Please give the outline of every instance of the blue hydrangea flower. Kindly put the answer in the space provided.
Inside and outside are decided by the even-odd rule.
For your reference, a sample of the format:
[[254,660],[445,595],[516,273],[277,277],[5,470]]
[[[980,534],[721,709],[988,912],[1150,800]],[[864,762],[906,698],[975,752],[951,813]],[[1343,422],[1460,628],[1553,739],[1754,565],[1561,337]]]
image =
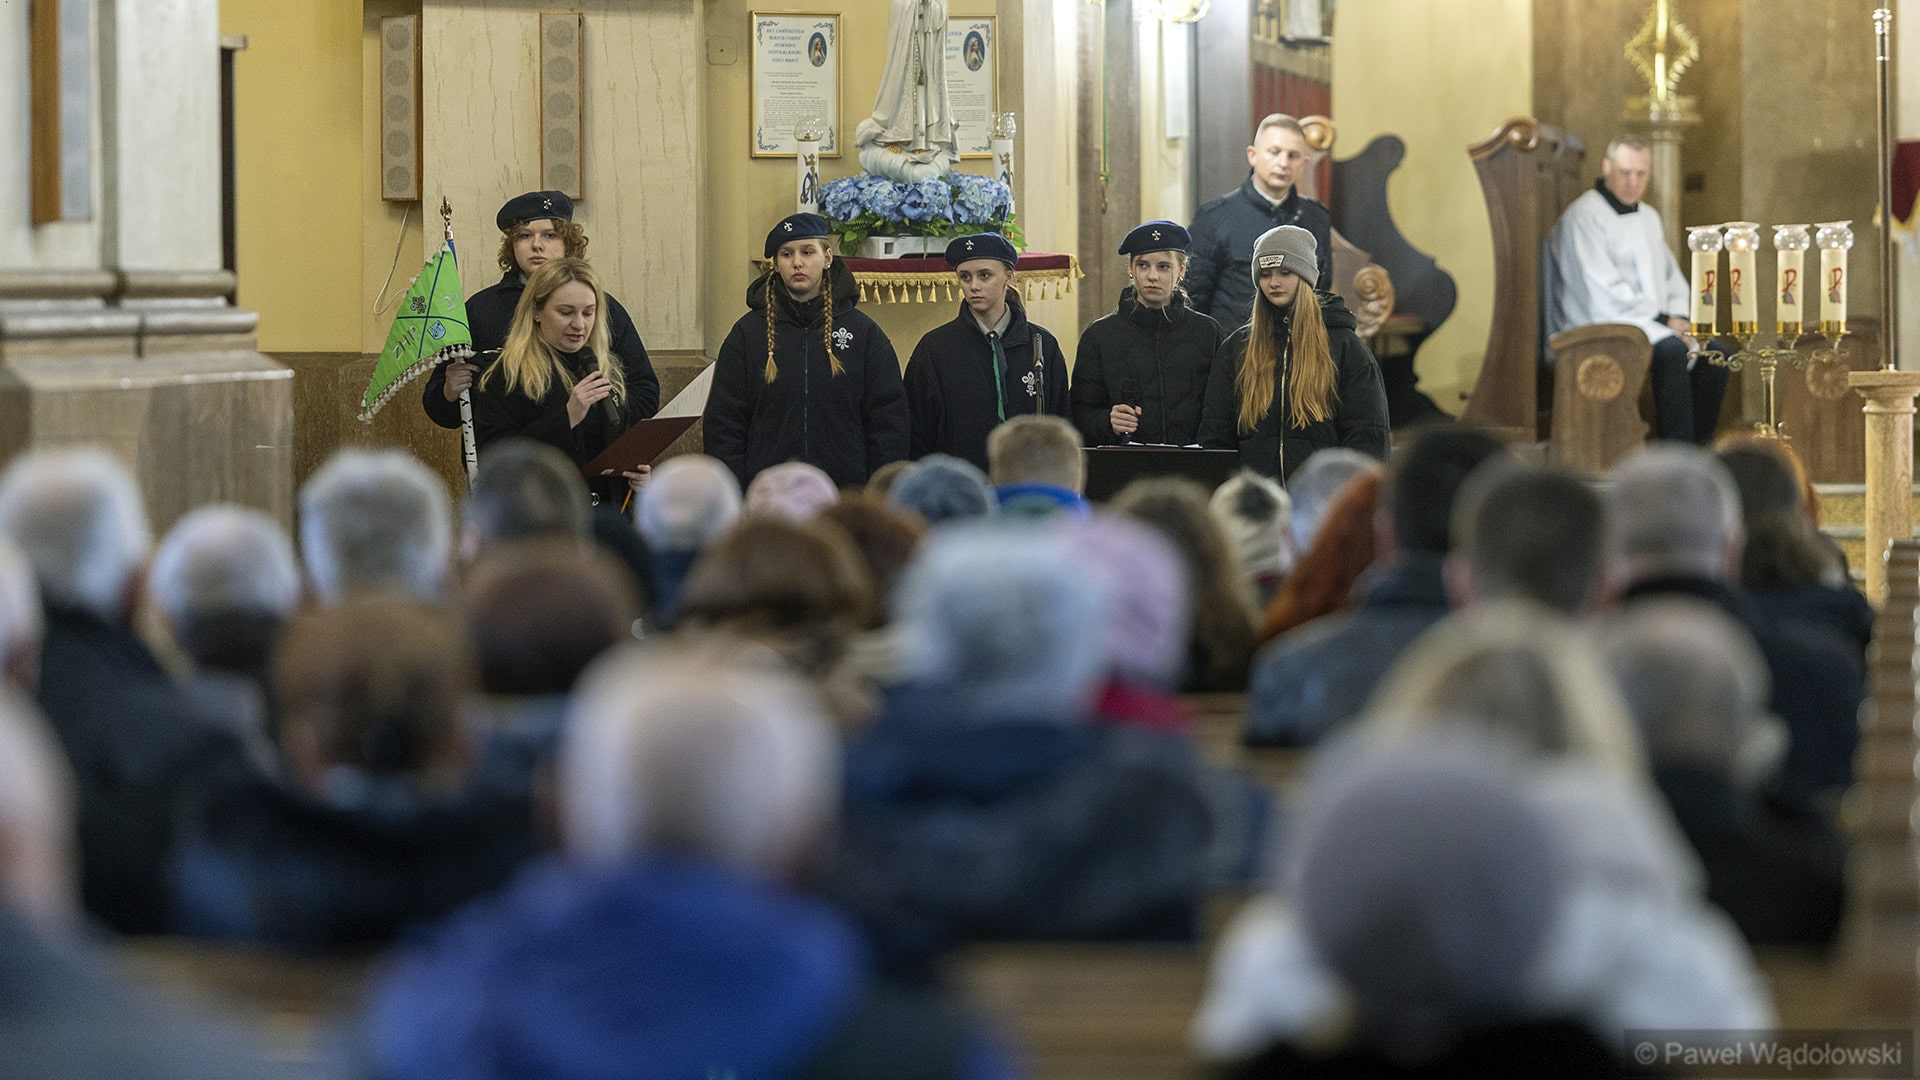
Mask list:
[[922,223],[949,218],[952,212],[951,190],[945,183],[936,180],[917,183],[906,187],[901,204],[901,214],[908,221]]
[[865,209],[886,221],[900,221],[904,190],[901,186],[880,178],[874,178],[877,182],[866,186],[862,194],[862,202]]
[[820,189],[820,203],[822,211],[831,220],[837,222],[851,221],[862,213],[860,185],[857,178],[849,177],[827,183]]

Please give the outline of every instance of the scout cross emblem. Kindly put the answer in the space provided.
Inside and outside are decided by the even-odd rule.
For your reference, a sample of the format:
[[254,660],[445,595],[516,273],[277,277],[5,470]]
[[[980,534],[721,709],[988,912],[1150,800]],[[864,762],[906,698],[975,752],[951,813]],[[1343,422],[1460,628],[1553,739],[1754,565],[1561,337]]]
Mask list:
[[965,248],[970,251],[974,249],[974,242],[969,240],[965,244]]
[[542,199],[542,205],[543,209],[552,209],[552,199]]
[[1031,370],[1022,377],[1021,381],[1024,385],[1030,397],[1037,397],[1036,378],[1035,374]]
[[850,345],[854,336],[851,330],[844,326],[835,329],[833,336],[836,347],[841,351],[845,351]]
[[1161,239],[1161,234],[1159,230],[1154,230],[1151,235],[1152,239],[1157,240]]
[[783,230],[787,232],[791,232],[793,228],[791,223],[783,223],[782,226]]

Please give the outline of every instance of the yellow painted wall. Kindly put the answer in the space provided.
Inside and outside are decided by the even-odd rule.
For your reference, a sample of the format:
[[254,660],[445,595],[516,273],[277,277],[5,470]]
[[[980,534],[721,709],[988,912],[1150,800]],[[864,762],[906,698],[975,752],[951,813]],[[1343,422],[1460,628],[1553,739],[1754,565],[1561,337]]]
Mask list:
[[1333,43],[1333,112],[1342,146],[1352,152],[1380,134],[1393,133],[1405,140],[1408,154],[1390,182],[1389,201],[1400,230],[1415,247],[1431,254],[1458,284],[1458,303],[1451,318],[1422,346],[1417,363],[1423,389],[1448,411],[1459,412],[1462,392],[1471,390],[1482,361],[1492,317],[1493,264],[1490,227],[1481,190],[1465,149],[1511,117],[1532,112],[1532,5],[1530,0],[1341,0]]
[[[363,0],[359,42],[360,85],[358,89],[359,142],[352,158],[341,162],[315,162],[317,168],[351,170],[359,202],[362,227],[354,283],[360,352],[377,353],[383,348],[392,321],[394,305],[422,264],[425,229],[422,215],[430,217],[435,236],[441,231],[437,207],[380,200],[379,91],[380,18],[420,13],[420,0]],[[469,294],[498,279],[492,249],[471,253],[460,249],[463,283]],[[374,306],[391,271],[382,314],[375,314]]]
[[360,5],[339,0],[221,0],[220,33],[248,37],[248,47],[235,60],[236,244],[239,306],[259,312],[259,346],[264,351],[350,351],[362,348],[360,286],[362,258],[362,53]]

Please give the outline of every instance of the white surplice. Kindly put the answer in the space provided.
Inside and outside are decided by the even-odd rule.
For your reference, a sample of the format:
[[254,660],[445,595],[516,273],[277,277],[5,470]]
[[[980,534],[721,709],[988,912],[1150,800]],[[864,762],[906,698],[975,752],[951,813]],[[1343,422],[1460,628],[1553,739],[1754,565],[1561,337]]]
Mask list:
[[1547,328],[1550,335],[1577,326],[1611,322],[1631,323],[1644,329],[1653,344],[1673,335],[1671,329],[1655,317],[1661,314],[1686,317],[1690,311],[1690,288],[1671,250],[1666,245],[1661,218],[1651,205],[1641,202],[1632,213],[1618,213],[1609,199],[1597,189],[1586,192],[1569,205],[1547,241]]

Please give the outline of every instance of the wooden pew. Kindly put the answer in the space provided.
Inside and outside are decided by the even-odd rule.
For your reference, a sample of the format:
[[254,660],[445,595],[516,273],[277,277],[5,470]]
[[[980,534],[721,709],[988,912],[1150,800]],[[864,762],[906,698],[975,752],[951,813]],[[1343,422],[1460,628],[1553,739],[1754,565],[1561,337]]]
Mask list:
[[167,937],[130,938],[121,946],[121,957],[135,975],[169,993],[206,1000],[262,1022],[278,1048],[295,1060],[310,1060],[314,1055],[315,1041],[327,1023],[349,1010],[358,1000],[372,968],[371,958],[331,959],[290,956],[257,949]]

